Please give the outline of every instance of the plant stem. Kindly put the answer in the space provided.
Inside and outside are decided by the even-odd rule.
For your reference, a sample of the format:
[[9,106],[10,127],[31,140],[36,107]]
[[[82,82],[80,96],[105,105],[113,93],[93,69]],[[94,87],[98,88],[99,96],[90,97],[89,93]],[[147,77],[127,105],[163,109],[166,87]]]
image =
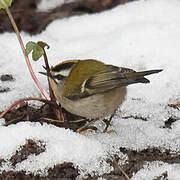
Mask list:
[[113,164],[119,171],[120,172],[125,176],[126,180],[130,180],[130,179],[126,173],[123,169],[117,162],[116,160],[111,160],[111,161]]
[[[45,50],[44,51],[44,52],[43,56],[46,68],[46,71],[49,72],[50,72],[50,69],[47,56]],[[53,98],[56,102],[54,94],[51,87],[49,80],[49,79],[47,76],[48,82],[48,83],[50,95],[51,100],[53,100]]]
[[[58,109],[54,107],[53,106],[53,110],[57,118],[60,122],[64,122],[66,118],[65,119],[65,115],[63,113],[61,108],[59,107]],[[50,95],[51,100],[54,104],[58,104],[56,102],[56,99],[50,84],[49,78],[47,76],[48,80],[48,83]],[[44,55],[43,55],[46,68],[46,71],[49,72],[50,72],[50,69],[47,56],[45,50],[44,51]]]
[[5,110],[0,114],[0,118],[3,118],[6,113],[7,115],[7,111],[8,113],[12,108],[21,103],[25,101],[30,101],[34,100],[39,101],[46,103],[53,104],[52,102],[45,99],[40,98],[36,98],[31,97],[27,98],[23,98],[16,101],[12,104]]
[[19,31],[13,17],[8,7],[4,1],[5,0],[0,0],[2,3],[7,13],[11,23],[17,36],[19,42],[24,56],[28,67],[30,73],[35,83],[40,90],[44,97],[48,100],[50,100],[50,98],[48,94],[44,89],[37,78],[34,73],[29,59],[27,55],[26,57],[25,50],[25,48],[23,42]]

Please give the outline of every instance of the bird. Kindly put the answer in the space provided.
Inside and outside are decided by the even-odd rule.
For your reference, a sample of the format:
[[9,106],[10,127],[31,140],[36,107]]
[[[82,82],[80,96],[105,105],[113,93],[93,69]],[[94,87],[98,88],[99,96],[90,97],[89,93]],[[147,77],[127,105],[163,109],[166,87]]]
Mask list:
[[88,59],[82,60],[76,59],[74,60],[67,60],[60,63],[51,68],[49,72],[39,72],[47,76],[48,76],[51,87],[57,100],[64,109],[73,114],[83,117],[87,119],[102,119],[110,115],[111,117],[115,113],[118,108],[125,100],[127,92],[127,86],[136,83],[151,83],[145,76],[152,74],[158,73],[162,71],[162,69],[149,70],[137,72],[133,69],[106,64],[100,61],[93,59]]

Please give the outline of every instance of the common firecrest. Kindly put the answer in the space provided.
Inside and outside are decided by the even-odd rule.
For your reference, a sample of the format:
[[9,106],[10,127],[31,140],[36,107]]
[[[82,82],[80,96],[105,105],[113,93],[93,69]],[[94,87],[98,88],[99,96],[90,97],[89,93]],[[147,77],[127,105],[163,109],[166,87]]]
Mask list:
[[53,67],[50,72],[42,73],[48,76],[50,81],[51,86],[57,100],[61,105],[64,108],[71,113],[77,115],[84,117],[88,119],[102,119],[107,116],[114,114],[117,108],[122,104],[125,99],[127,91],[127,86],[131,84],[138,83],[149,83],[150,81],[143,76],[145,76],[163,71],[160,69],[156,70],[152,70],[137,72],[131,69],[104,64],[105,63],[92,59],[88,59],[86,60],[68,60],[60,63]]

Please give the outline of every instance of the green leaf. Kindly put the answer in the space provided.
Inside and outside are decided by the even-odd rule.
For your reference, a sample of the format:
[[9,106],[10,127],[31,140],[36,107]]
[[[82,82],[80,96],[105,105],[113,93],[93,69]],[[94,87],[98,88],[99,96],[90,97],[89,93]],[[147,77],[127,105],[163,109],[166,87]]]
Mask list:
[[36,61],[44,54],[44,49],[36,43],[31,41],[29,41],[26,45],[25,53],[27,57],[29,55],[32,50],[32,59]]
[[44,47],[48,46],[47,47],[48,50],[50,47],[48,44],[42,41],[38,41],[37,44],[44,49]]
[[35,62],[36,61],[42,56],[42,53],[38,51],[33,51],[32,54],[32,58]]
[[29,41],[26,45],[25,53],[27,57],[29,54],[33,49],[33,47],[37,46],[35,45],[37,44],[31,41]]
[[3,2],[7,5],[6,6],[10,7],[12,2],[12,0],[0,0],[0,9],[5,9],[5,6],[4,6],[2,1],[5,1]]

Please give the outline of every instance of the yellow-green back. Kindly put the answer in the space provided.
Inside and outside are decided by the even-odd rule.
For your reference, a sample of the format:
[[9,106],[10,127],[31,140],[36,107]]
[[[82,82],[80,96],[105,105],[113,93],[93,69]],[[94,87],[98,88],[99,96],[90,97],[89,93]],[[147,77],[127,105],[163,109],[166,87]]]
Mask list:
[[63,91],[63,95],[66,97],[71,96],[80,96],[81,94],[81,89],[83,82],[87,80],[93,75],[98,72],[106,69],[106,68],[105,64],[99,61],[91,59],[87,59],[89,60],[79,60],[74,66],[70,74],[67,79],[63,89],[65,90],[66,88],[66,91]]

